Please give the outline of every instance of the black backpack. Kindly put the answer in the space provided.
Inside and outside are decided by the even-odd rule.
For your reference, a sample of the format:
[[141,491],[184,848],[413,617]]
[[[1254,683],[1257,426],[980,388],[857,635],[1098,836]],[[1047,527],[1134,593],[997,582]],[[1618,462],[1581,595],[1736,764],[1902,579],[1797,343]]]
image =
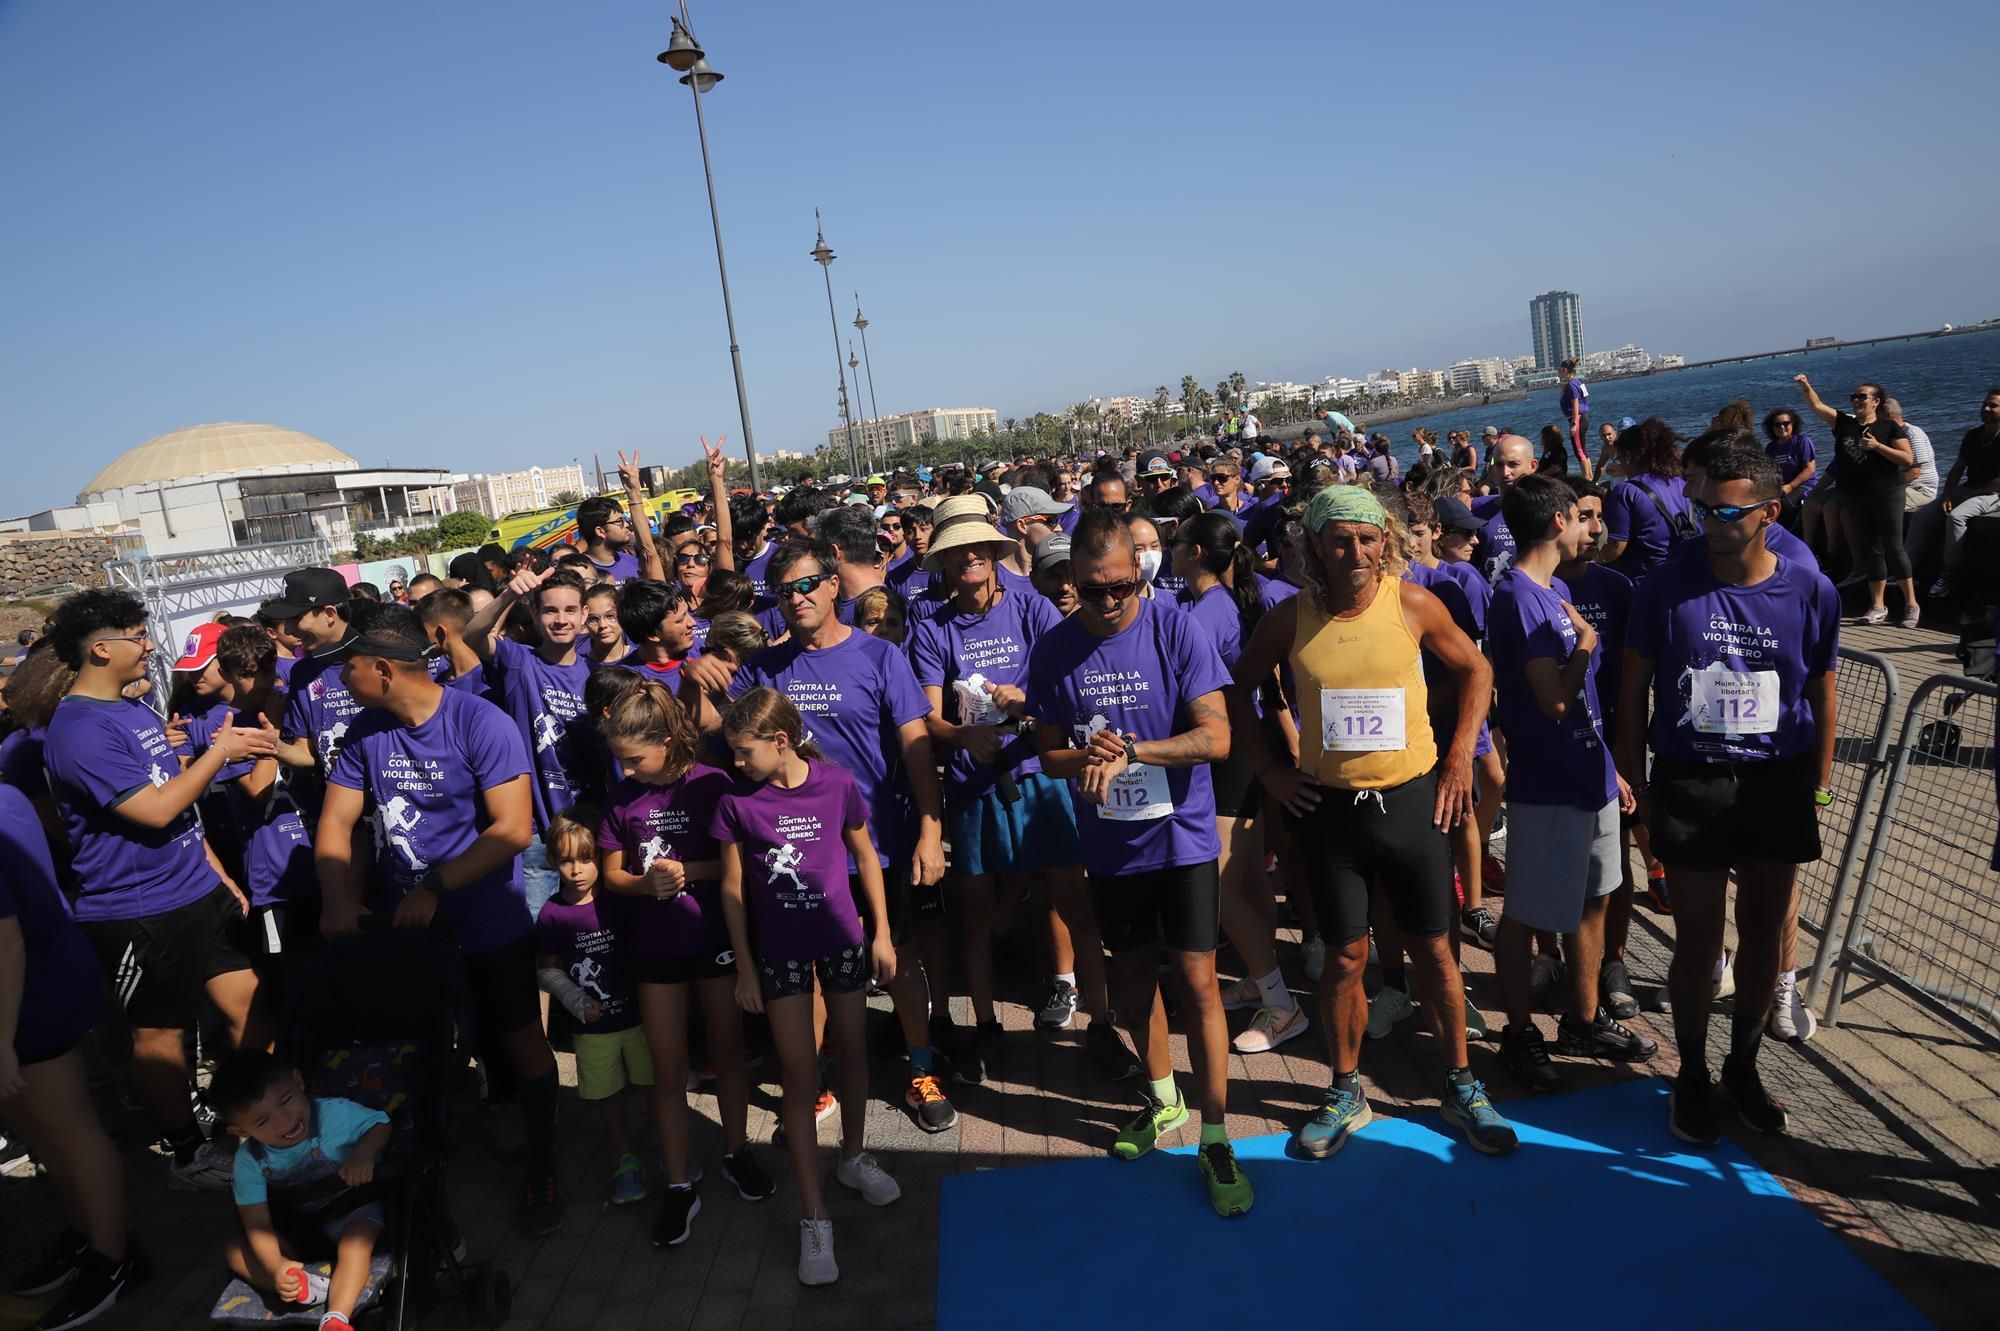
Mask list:
[[1649,497],[1667,525],[1670,535],[1669,548],[1682,542],[1693,539],[1701,534],[1699,526],[1694,520],[1691,513],[1685,509],[1669,510],[1657,492],[1645,484],[1641,478],[1634,476],[1630,483],[1638,487]]

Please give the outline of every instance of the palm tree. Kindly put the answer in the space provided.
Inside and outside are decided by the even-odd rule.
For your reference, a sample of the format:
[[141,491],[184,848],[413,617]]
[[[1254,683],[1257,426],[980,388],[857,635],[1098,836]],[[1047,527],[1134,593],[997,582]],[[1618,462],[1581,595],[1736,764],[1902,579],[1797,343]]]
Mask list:
[[1228,377],[1228,381],[1232,398],[1240,404],[1245,398],[1245,390],[1247,386],[1247,379],[1241,371],[1232,371]]
[[1229,382],[1226,378],[1215,385],[1214,400],[1218,403],[1226,406],[1231,404],[1232,396]]
[[1200,391],[1198,383],[1194,376],[1190,374],[1182,377],[1180,384],[1180,399],[1186,412],[1191,417],[1195,414],[1197,397]]

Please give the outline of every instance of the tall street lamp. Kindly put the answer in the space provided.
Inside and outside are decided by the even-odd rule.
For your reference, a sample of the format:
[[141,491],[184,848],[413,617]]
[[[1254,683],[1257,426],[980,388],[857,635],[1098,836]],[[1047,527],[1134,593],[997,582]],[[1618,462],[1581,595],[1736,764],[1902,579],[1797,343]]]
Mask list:
[[710,66],[689,25],[685,0],[680,1],[680,15],[673,18],[669,48],[657,56],[657,60],[683,75],[678,81],[691,89],[711,216],[739,416],[748,466],[749,485],[753,492],[761,491],[759,470],[728,280],[716,198],[702,107],[702,97],[725,77]]
[[[863,362],[866,368],[871,414],[878,423],[881,419],[872,377],[872,359],[869,355],[866,332],[869,322],[862,313],[857,292],[855,292],[856,313],[853,325],[861,334]],[[887,443],[885,434],[882,446],[886,461]],[[857,394],[860,381],[857,376]]]
[[830,322],[833,338],[843,421],[848,440],[851,473],[861,473],[860,457],[846,385],[846,368],[839,355],[841,349],[837,318],[830,286],[830,266],[837,256],[830,249],[825,242],[820,211],[816,208],[816,244],[810,255],[822,268],[826,284]]
[[[861,439],[864,454],[877,454],[881,452],[879,444],[871,444],[868,429],[869,413],[860,410],[859,398],[861,383],[861,361],[855,354],[851,338],[848,344],[849,355],[846,364],[854,374],[855,386],[854,392],[857,411],[862,417]],[[872,469],[877,463],[877,459],[871,458],[869,464]],[[886,467],[886,459],[880,459],[882,466]]]

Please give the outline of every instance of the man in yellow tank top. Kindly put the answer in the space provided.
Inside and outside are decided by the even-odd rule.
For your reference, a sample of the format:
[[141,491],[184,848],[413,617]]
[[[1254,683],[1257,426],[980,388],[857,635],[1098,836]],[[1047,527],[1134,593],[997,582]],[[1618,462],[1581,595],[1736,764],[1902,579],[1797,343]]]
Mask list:
[[[1455,915],[1448,831],[1472,815],[1472,752],[1491,689],[1491,668],[1432,592],[1400,578],[1385,540],[1386,513],[1365,487],[1334,485],[1315,494],[1305,512],[1304,591],[1263,615],[1234,672],[1232,736],[1253,747],[1254,769],[1285,808],[1330,956],[1319,1005],[1334,1075],[1318,1111],[1296,1134],[1301,1151],[1323,1159],[1372,1117],[1357,1074],[1367,1015],[1365,991],[1369,880],[1380,879],[1410,951],[1421,996],[1435,1013],[1447,1064],[1442,1114],[1483,1154],[1509,1154],[1518,1141],[1468,1067],[1461,978],[1448,944]],[[1270,752],[1249,711],[1248,687],[1288,661],[1299,711],[1299,752],[1292,766]],[[1442,758],[1429,721],[1421,654],[1427,650],[1457,678],[1460,707]]]

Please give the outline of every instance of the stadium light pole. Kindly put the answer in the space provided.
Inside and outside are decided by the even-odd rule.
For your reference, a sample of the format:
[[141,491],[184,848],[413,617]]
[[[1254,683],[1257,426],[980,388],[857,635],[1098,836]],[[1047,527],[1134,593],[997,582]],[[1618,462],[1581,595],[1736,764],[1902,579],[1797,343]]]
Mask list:
[[761,492],[759,471],[739,345],[734,319],[715,190],[701,102],[703,96],[725,77],[707,63],[704,52],[691,32],[685,0],[680,0],[680,16],[674,17],[669,47],[655,58],[683,75],[678,82],[690,88],[696,120],[715,245],[736,395],[748,468],[749,485],[752,492]]
[[837,318],[830,283],[830,265],[837,257],[825,242],[820,211],[816,208],[816,244],[810,255],[822,268],[825,279],[844,427],[847,435],[851,474],[861,473],[860,458],[846,382],[846,367],[840,356],[841,345]]

